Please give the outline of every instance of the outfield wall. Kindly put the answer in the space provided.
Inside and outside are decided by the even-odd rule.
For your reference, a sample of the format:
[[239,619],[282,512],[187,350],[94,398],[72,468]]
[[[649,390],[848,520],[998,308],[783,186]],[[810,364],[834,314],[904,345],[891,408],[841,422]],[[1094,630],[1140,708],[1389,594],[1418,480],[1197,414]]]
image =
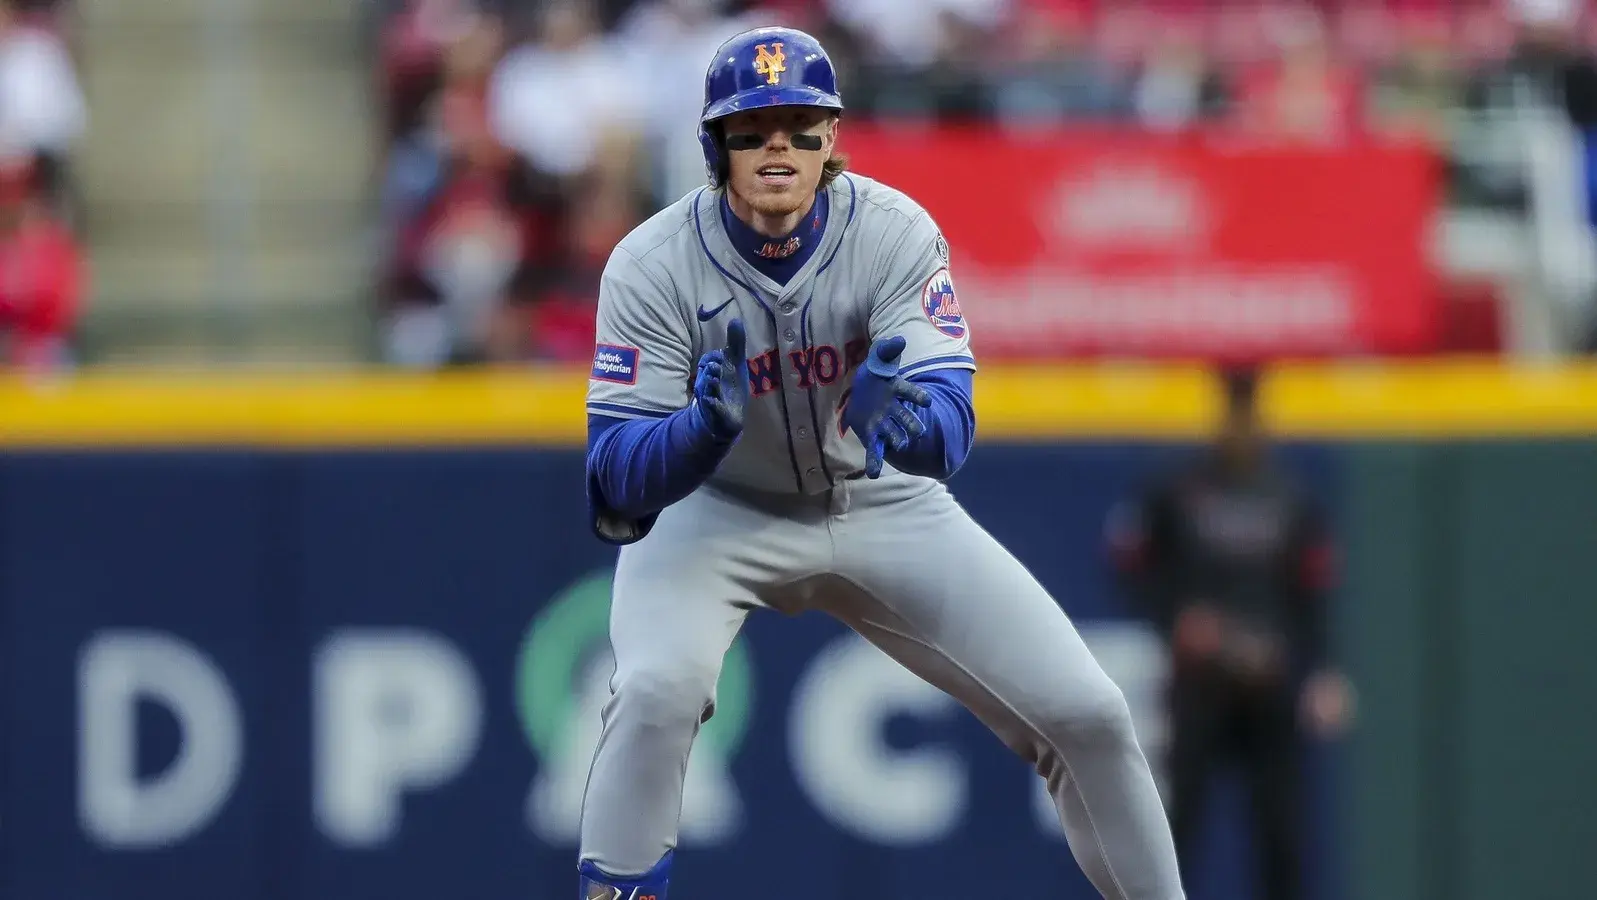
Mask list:
[[[123,898],[564,897],[571,891],[573,828],[605,670],[604,621],[611,550],[589,536],[582,517],[580,376],[538,373],[422,380],[396,376],[292,381],[97,377],[69,385],[0,385],[0,600],[6,664],[0,689],[0,895],[19,898]],[[1597,665],[1580,652],[1597,619],[1597,438],[1597,381],[1588,370],[1511,373],[1464,365],[1447,370],[1293,370],[1265,385],[1270,419],[1284,431],[1283,459],[1329,507],[1347,549],[1347,580],[1338,595],[1338,642],[1362,693],[1360,726],[1343,746],[1309,750],[1315,900],[1563,898],[1588,862],[1596,784],[1578,776],[1597,744],[1589,712]],[[1011,896],[1059,881],[1059,897],[1091,899],[1028,772],[967,716],[824,618],[755,616],[733,655],[689,783],[681,884],[709,897],[759,886],[772,899]],[[1193,447],[1216,408],[1208,382],[1195,370],[986,371],[977,381],[983,443],[952,489],[1057,594],[1129,697],[1150,755],[1160,758],[1163,662],[1158,644],[1110,586],[1099,535],[1108,506]],[[1192,900],[1250,897],[1236,793],[1221,788],[1207,874]]]

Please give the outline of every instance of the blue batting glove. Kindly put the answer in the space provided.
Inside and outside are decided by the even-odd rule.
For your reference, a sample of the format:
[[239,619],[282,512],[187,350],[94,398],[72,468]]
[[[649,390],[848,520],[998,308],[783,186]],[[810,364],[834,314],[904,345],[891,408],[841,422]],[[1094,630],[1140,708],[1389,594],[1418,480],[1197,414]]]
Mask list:
[[728,338],[726,347],[707,353],[699,360],[694,387],[694,402],[709,433],[720,439],[731,439],[742,432],[750,393],[745,330],[741,319],[733,319],[728,326]]
[[864,365],[856,372],[843,416],[844,422],[857,436],[866,450],[866,476],[873,479],[880,475],[887,447],[901,452],[925,431],[925,426],[909,406],[929,407],[931,402],[929,392],[900,376],[898,360],[907,344],[902,335],[877,341],[871,348]]

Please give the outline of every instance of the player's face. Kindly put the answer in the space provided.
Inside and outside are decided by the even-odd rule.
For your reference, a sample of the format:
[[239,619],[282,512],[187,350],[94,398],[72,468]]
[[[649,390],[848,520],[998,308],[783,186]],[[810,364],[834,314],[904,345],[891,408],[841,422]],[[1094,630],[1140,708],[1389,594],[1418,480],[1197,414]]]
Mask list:
[[724,120],[723,126],[729,160],[729,185],[732,192],[762,217],[777,218],[801,212],[806,208],[818,187],[826,160],[831,157],[836,139],[836,118],[826,110],[803,107],[779,107],[739,113]]

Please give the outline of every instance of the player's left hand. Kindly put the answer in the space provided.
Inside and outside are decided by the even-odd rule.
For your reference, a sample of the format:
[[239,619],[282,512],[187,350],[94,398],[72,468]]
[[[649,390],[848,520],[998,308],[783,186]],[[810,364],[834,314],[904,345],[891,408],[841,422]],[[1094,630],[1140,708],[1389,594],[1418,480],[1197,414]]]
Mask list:
[[926,389],[900,376],[898,360],[907,344],[902,335],[878,341],[870,348],[865,364],[856,372],[843,421],[857,436],[866,450],[866,476],[873,479],[880,475],[887,447],[901,452],[926,430],[924,424],[906,404],[922,407],[930,407],[931,399]]

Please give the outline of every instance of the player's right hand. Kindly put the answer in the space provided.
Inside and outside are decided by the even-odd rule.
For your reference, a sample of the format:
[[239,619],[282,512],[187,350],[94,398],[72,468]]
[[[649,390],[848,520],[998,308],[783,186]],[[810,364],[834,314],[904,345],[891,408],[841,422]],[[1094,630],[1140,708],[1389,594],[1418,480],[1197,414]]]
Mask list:
[[734,319],[728,324],[727,347],[706,353],[699,361],[694,386],[694,403],[710,433],[724,439],[737,436],[742,430],[750,392],[745,329],[740,319]]

